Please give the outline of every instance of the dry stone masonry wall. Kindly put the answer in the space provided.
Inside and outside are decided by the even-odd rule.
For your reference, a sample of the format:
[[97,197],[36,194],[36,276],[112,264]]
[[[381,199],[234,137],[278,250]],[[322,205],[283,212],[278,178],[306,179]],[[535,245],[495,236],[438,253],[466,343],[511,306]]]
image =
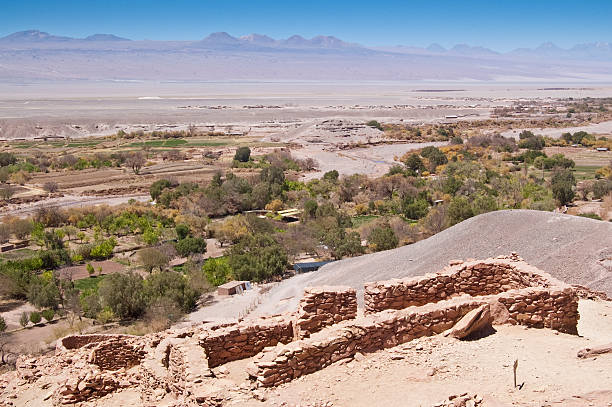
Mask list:
[[351,357],[358,352],[371,352],[389,347],[393,347],[420,337],[438,334],[452,327],[468,312],[484,304],[499,303],[508,309],[506,323],[523,325],[540,328],[546,327],[575,335],[578,318],[578,297],[570,287],[552,290],[541,288],[531,288],[520,290],[513,290],[502,294],[476,297],[464,296],[418,307],[414,306],[401,310],[387,310],[377,313],[368,314],[365,318],[355,321],[346,321],[313,335],[309,338],[293,342],[283,347],[265,352],[257,363],[257,382],[264,387],[275,386],[321,369],[339,360]]
[[102,370],[114,371],[119,369],[132,367],[138,365],[145,355],[145,351],[131,344],[129,340],[123,337],[108,340],[101,343],[94,348],[90,357],[90,362],[96,365]]
[[219,329],[213,332],[200,335],[200,343],[208,357],[209,367],[215,367],[231,361],[247,358],[258,354],[263,348],[292,341],[294,337],[293,328],[293,320],[289,315],[282,316],[267,317]]
[[365,312],[377,312],[388,309],[401,309],[411,306],[417,306],[433,303],[463,294],[478,296],[496,294],[510,290],[536,286],[545,287],[564,283],[555,280],[549,275],[526,263],[516,256],[468,262],[454,261],[451,266],[438,273],[418,277],[370,283],[366,284],[364,296]]
[[342,321],[356,318],[357,312],[357,303],[356,290],[349,287],[313,287],[304,289],[304,295],[300,301],[296,317],[295,326],[295,333],[296,339],[305,338],[327,326],[333,325]]
[[346,287],[307,288],[296,313],[246,320],[230,324],[203,325],[138,337],[126,335],[92,335],[68,336],[58,342],[55,356],[19,359],[13,380],[1,382],[0,404],[14,397],[20,387],[53,377],[64,377],[47,390],[55,405],[79,403],[98,398],[123,388],[139,388],[143,405],[162,405],[171,399],[180,405],[222,406],[232,388],[216,376],[219,366],[231,361],[257,356],[247,369],[257,386],[266,387],[275,386],[321,369],[337,361],[351,357],[358,352],[370,352],[404,343],[423,336],[438,334],[453,327],[469,312],[487,304],[496,323],[518,324],[536,328],[548,328],[575,335],[578,321],[578,290],[551,277],[514,256],[478,261],[456,261],[439,273],[416,278],[366,284],[364,301],[367,314],[357,317],[356,290]]

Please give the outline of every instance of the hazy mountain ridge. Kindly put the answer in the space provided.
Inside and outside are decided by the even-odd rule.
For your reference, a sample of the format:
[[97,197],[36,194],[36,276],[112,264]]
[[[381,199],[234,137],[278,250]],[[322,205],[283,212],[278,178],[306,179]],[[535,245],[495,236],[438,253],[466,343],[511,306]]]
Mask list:
[[522,78],[578,80],[604,80],[612,78],[612,46],[607,42],[578,44],[568,49],[560,48],[550,42],[533,49],[524,48],[502,53],[484,47],[461,44],[446,49],[435,43],[425,48],[409,46],[369,47],[344,41],[332,36],[318,36],[308,39],[298,35],[283,39],[275,39],[259,33],[236,38],[225,32],[213,33],[198,41],[171,41],[131,40],[110,34],[95,34],[82,39],[58,36],[35,30],[29,30],[11,34],[0,39],[0,80],[15,81],[34,79],[79,79],[220,80],[243,79],[293,79],[316,80],[340,79],[363,80],[416,80],[423,79],[446,80],[491,80],[497,78]]

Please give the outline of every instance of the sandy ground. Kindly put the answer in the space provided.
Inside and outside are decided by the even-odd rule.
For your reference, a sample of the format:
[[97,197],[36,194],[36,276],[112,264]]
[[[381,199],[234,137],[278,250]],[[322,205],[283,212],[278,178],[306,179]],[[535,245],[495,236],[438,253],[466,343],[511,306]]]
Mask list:
[[187,315],[184,322],[180,323],[179,326],[183,326],[190,325],[194,323],[215,322],[222,322],[233,321],[244,316],[261,301],[262,296],[261,291],[261,287],[255,285],[253,289],[245,291],[241,294],[229,296],[223,295],[219,295],[215,292],[209,295],[204,301],[201,307],[195,311]]
[[564,83],[553,88],[550,83],[482,83],[451,81],[444,82],[362,81],[297,81],[227,82],[189,82],[179,83],[140,82],[98,83],[93,82],[21,84],[0,84],[0,138],[30,137],[46,134],[63,134],[74,138],[112,134],[121,129],[128,131],[143,130],[169,130],[184,129],[191,124],[206,126],[213,125],[221,130],[231,124],[254,130],[260,124],[275,124],[316,119],[341,118],[363,121],[375,118],[382,121],[422,122],[443,120],[446,115],[488,117],[491,108],[511,105],[515,99],[542,100],[572,97],[576,98],[609,96],[610,84],[595,84],[591,85]]
[[[267,400],[265,405],[321,405],[329,401],[334,406],[431,406],[452,394],[473,393],[513,406],[609,406],[612,399],[612,354],[585,360],[576,358],[576,352],[585,347],[609,342],[612,337],[612,302],[580,301],[579,337],[544,329],[530,329],[514,326],[495,326],[496,332],[480,340],[460,341],[439,336],[419,339],[393,348],[356,358],[351,361],[340,361],[325,369],[266,392]],[[245,379],[244,368],[246,361],[237,361],[226,365],[229,370],[228,377],[238,382]],[[517,381],[524,386],[520,389],[513,389],[512,368],[513,360],[518,360]],[[259,401],[236,400],[235,406],[261,406]],[[591,402],[578,397],[593,392]]]

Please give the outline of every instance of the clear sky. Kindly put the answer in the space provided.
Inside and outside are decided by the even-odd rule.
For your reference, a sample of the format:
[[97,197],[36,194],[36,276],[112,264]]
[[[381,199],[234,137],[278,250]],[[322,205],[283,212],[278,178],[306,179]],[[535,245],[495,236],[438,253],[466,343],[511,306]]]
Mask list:
[[459,43],[485,46],[502,52],[518,47],[533,47],[549,40],[562,47],[584,42],[612,41],[612,0],[441,0],[405,1],[383,0],[370,1],[352,0],[307,0],[303,1],[227,0],[0,0],[0,36],[28,29],[37,29],[58,35],[81,37],[96,33],[109,33],[133,39],[176,40],[198,40],[215,31],[225,31],[235,36],[257,32],[281,39],[296,34],[308,37],[321,34],[336,36],[344,40],[369,45],[411,45],[424,46],[435,42],[447,47]]

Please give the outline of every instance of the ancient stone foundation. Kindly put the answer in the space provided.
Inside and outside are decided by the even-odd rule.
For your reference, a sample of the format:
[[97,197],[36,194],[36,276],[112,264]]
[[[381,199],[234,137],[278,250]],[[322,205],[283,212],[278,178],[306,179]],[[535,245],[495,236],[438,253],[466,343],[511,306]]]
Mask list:
[[208,363],[211,368],[228,362],[253,356],[260,352],[263,348],[281,343],[287,343],[293,340],[293,319],[288,316],[277,316],[273,317],[267,317],[219,329],[213,332],[200,335],[199,342],[204,349],[208,357]]
[[457,261],[439,273],[404,279],[399,279],[365,284],[364,298],[365,312],[377,312],[388,309],[401,309],[411,306],[416,306],[433,303],[463,294],[478,296],[501,293],[509,290],[530,287],[545,287],[562,283],[555,280],[549,275],[515,257],[502,257],[483,261],[475,261],[467,262]]
[[[229,324],[197,326],[139,337],[124,335],[78,335],[65,337],[58,342],[56,356],[18,359],[14,386],[60,375],[65,378],[47,390],[55,405],[78,403],[95,399],[123,388],[139,388],[143,405],[185,405],[222,406],[234,387],[219,379],[225,363],[256,356],[246,369],[253,380],[251,385],[265,387],[275,386],[321,369],[337,361],[353,357],[358,352],[372,352],[410,341],[417,338],[441,333],[453,327],[469,312],[478,308],[486,309],[495,324],[511,324],[550,329],[572,334],[577,333],[578,297],[576,289],[527,264],[515,255],[479,261],[455,261],[439,273],[413,278],[365,284],[365,314],[358,317],[356,291],[347,287],[329,287],[307,288],[296,313],[245,320]],[[9,399],[17,387],[3,387],[0,404]]]
[[319,331],[325,327],[338,323],[344,320],[354,319],[357,314],[357,303],[356,290],[349,287],[318,287],[314,288],[306,288],[303,296],[299,304],[295,322],[295,338],[299,339],[307,337],[314,333]]
[[502,294],[476,297],[464,296],[418,307],[413,306],[402,310],[387,310],[377,313],[372,313],[359,320],[344,322],[313,335],[309,338],[293,342],[285,346],[268,351],[256,362],[258,383],[265,387],[275,386],[321,369],[339,360],[352,357],[356,352],[371,352],[385,348],[393,347],[420,337],[438,334],[454,326],[465,314],[485,303],[499,303],[508,308],[507,323],[527,325],[533,327],[549,327],[563,332],[576,333],[578,298],[571,288],[565,288],[551,291],[543,288],[532,288],[521,290],[513,290]]

